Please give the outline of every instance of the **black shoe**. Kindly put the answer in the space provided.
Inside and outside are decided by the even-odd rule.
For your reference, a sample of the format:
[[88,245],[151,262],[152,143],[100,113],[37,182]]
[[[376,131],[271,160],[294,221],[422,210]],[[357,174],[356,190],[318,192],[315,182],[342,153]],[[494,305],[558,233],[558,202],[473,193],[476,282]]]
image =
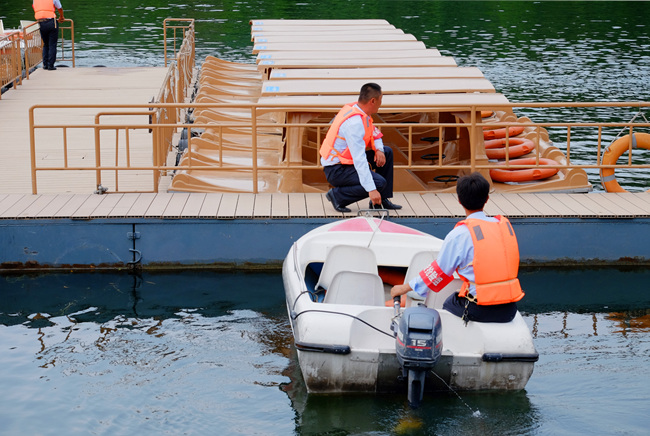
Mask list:
[[403,208],[401,207],[403,206],[392,203],[389,199],[383,199],[382,202],[382,207],[385,209],[394,210],[398,210]]
[[51,71],[53,70],[55,70],[58,69],[54,66],[51,66],[47,69]]
[[331,189],[327,192],[326,196],[327,200],[329,200],[336,211],[344,213],[348,212],[351,212],[351,209],[348,208],[343,206],[338,205],[338,204],[335,200],[332,190]]

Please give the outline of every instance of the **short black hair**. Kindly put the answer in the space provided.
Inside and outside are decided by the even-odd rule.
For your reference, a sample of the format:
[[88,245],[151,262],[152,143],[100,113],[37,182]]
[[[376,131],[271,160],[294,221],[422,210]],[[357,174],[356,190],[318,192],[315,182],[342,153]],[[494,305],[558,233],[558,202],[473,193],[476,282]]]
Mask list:
[[482,210],[488,199],[490,187],[489,182],[478,172],[473,173],[462,177],[457,181],[456,190],[459,201],[464,208],[471,211]]
[[377,98],[382,95],[382,90],[379,84],[370,82],[363,85],[361,88],[358,100],[358,102],[362,103],[366,103],[373,98]]

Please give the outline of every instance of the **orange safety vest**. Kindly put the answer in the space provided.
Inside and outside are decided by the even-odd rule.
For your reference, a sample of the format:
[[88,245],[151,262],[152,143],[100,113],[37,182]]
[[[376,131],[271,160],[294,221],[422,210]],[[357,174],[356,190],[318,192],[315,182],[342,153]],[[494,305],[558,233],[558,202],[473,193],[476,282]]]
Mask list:
[[[494,216],[500,221],[492,222],[476,219],[468,219],[461,221],[457,225],[467,225],[472,238],[474,250],[474,258],[471,263],[474,269],[476,292],[476,303],[480,305],[494,305],[520,301],[524,295],[517,277],[519,262],[519,251],[516,237],[508,219],[501,216]],[[468,293],[470,281],[461,275],[463,285],[459,293],[459,297],[465,297]]]
[[52,0],[33,0],[33,8],[35,12],[35,17],[37,20],[41,19],[56,18],[54,3]]
[[353,165],[353,160],[348,146],[342,153],[334,148],[334,144],[337,138],[346,140],[338,134],[341,124],[349,118],[357,115],[361,116],[364,127],[364,141],[366,145],[366,150],[371,149],[376,152],[375,139],[380,139],[383,135],[375,128],[371,117],[355,106],[355,102],[344,106],[335,117],[320,148],[320,155],[325,159],[331,159],[337,156],[341,164],[348,165]]

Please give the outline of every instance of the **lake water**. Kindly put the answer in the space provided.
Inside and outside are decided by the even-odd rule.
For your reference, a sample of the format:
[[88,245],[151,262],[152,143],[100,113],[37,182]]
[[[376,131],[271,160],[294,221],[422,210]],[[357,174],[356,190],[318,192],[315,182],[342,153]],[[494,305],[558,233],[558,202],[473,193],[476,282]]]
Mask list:
[[[527,294],[520,307],[533,334],[541,358],[525,391],[517,393],[443,394],[426,397],[422,408],[412,412],[399,395],[306,396],[297,368],[279,273],[231,274],[200,271],[142,274],[60,274],[0,276],[0,434],[71,435],[101,434],[120,435],[144,434],[393,435],[519,435],[646,434],[650,421],[650,298],[647,292],[649,269],[525,270],[521,277]],[[161,21],[168,16],[197,18],[197,58],[210,54],[234,61],[252,62],[249,20],[255,18],[383,18],[466,66],[478,66],[497,88],[512,101],[650,101],[650,2],[462,2],[440,1],[236,1],[162,2],[62,0],[66,16],[75,20],[78,66],[163,66]],[[29,2],[2,2],[0,16],[8,29],[33,16]],[[539,121],[571,120],[572,112],[526,112]],[[630,190],[647,184],[647,176],[642,172],[618,178]],[[597,114],[601,119],[628,120],[634,114],[607,110]],[[578,139],[585,161],[595,142],[587,137]]]
[[442,394],[426,395],[422,407],[414,411],[407,406],[405,395],[306,396],[292,347],[280,273],[224,273],[201,271],[131,275],[124,273],[93,273],[1,276],[0,284],[0,434],[67,435],[105,434],[110,435],[154,434],[371,435],[580,435],[584,434],[629,435],[646,434],[650,421],[650,295],[646,292],[650,269],[559,270],[555,269],[523,270],[520,277],[527,294],[519,308],[533,333],[540,359],[524,392]]
[[[75,21],[76,54],[78,66],[163,66],[162,21],[167,17],[196,19],[198,63],[209,54],[233,61],[254,62],[249,24],[250,19],[313,19],[382,18],[446,55],[454,56],[459,66],[478,66],[497,89],[513,102],[650,101],[650,2],[528,1],[492,1],[488,2],[405,0],[332,0],[328,1],[298,0],[204,0],[173,3],[126,0],[99,3],[86,0],[63,0],[65,15]],[[626,122],[638,113],[636,109],[604,109],[587,113],[574,110],[521,109],[516,112],[541,122],[594,121]],[[572,131],[572,161],[595,164],[597,133],[593,128]],[[30,2],[3,2],[0,13],[6,27],[16,27],[21,19],[31,19],[33,15]],[[628,190],[647,190],[650,186],[650,170],[617,170],[617,180]],[[566,129],[550,130],[555,145],[562,148],[566,141]],[[647,163],[647,151],[640,150],[633,153],[633,163]],[[597,171],[589,170],[590,180],[597,191],[602,189]],[[604,131],[606,143],[613,140],[620,130],[616,128]]]

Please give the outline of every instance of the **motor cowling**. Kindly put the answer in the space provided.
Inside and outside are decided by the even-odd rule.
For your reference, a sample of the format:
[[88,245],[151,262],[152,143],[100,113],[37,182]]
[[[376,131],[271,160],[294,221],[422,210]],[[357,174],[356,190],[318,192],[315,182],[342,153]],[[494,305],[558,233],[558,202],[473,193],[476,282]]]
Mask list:
[[428,370],[434,367],[440,357],[442,349],[442,326],[440,316],[436,310],[421,306],[406,308],[398,321],[396,336],[396,352],[399,363],[405,369],[417,369]]
[[418,407],[423,397],[424,385],[427,372],[435,366],[441,356],[442,348],[442,326],[440,316],[436,310],[421,306],[406,308],[393,327],[396,335],[396,353],[398,361],[402,369],[402,376],[408,380],[408,400],[411,407]]

